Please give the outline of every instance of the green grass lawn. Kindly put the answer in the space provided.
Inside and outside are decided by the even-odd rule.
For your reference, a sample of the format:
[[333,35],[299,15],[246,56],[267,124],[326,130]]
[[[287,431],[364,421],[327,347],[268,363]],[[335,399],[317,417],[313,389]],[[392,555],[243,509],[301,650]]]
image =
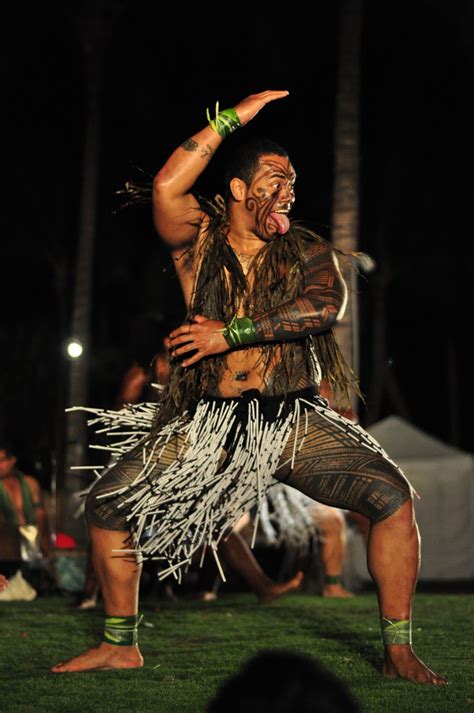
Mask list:
[[414,634],[416,651],[434,670],[449,677],[449,687],[418,686],[399,680],[386,680],[379,674],[382,653],[375,593],[360,594],[355,600],[328,600],[308,594],[294,594],[265,606],[258,605],[251,594],[226,594],[213,604],[184,600],[173,603],[158,603],[159,612],[150,600],[141,606],[144,619],[140,628],[140,644],[146,661],[143,669],[123,672],[109,671],[81,674],[54,675],[49,673],[50,666],[79,652],[96,641],[104,619],[101,610],[78,612],[71,609],[71,600],[63,598],[40,599],[31,603],[0,603],[1,713],[46,711],[116,713],[156,712],[197,713],[203,711],[221,682],[250,656],[262,649],[279,648],[307,653],[317,658],[348,683],[360,703],[362,711],[390,713],[457,713],[474,711],[473,662],[473,599],[467,595],[417,594],[414,610]]

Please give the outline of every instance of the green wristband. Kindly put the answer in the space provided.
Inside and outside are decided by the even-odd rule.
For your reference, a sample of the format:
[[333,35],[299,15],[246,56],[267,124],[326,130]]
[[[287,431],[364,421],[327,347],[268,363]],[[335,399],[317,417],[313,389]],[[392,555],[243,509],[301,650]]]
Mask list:
[[136,645],[138,641],[138,626],[142,618],[138,619],[138,615],[128,616],[129,617],[106,616],[103,636],[102,640],[107,643],[120,646],[129,646]]
[[411,644],[412,642],[411,620],[401,620],[395,619],[391,620],[386,617],[381,617],[381,625],[383,641],[385,646],[399,644]]
[[223,139],[231,133],[241,126],[241,124],[237,113],[234,108],[228,108],[219,113],[219,102],[216,102],[216,109],[215,107],[216,115],[214,120],[210,118],[209,108],[206,109],[206,113],[209,124],[213,130],[217,132]]
[[238,318],[234,316],[229,325],[226,325],[223,331],[223,335],[230,347],[234,347],[246,344],[252,344],[257,341],[255,327],[253,320],[249,317],[242,317]]

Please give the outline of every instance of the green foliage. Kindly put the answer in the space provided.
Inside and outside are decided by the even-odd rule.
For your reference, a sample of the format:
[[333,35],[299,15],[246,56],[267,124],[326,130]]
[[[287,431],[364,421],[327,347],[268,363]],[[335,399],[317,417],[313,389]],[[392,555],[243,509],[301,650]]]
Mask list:
[[306,653],[320,660],[349,685],[360,702],[363,713],[460,713],[474,710],[474,692],[472,685],[472,617],[467,616],[471,598],[464,595],[418,594],[415,600],[413,623],[414,647],[420,657],[437,672],[449,676],[449,687],[416,686],[403,681],[383,679],[379,672],[382,661],[382,648],[375,594],[363,594],[352,600],[330,600],[306,594],[291,595],[269,605],[259,605],[251,594],[223,595],[217,602],[202,603],[186,600],[170,603],[148,601],[141,608],[144,618],[139,631],[140,646],[145,658],[145,667],[139,670],[94,672],[78,674],[50,674],[50,666],[76,654],[98,641],[103,622],[103,611],[74,611],[67,599],[42,599],[29,603],[0,603],[0,622],[2,641],[0,652],[1,713],[61,712],[128,713],[203,713],[221,682],[253,654],[265,648],[280,648]]

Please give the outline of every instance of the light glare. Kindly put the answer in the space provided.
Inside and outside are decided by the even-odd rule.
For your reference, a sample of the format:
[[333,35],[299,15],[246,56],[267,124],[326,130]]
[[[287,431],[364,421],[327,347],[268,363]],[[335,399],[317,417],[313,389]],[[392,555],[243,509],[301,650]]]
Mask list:
[[68,356],[74,359],[80,357],[83,352],[83,348],[81,343],[77,340],[70,340],[67,345],[67,350]]

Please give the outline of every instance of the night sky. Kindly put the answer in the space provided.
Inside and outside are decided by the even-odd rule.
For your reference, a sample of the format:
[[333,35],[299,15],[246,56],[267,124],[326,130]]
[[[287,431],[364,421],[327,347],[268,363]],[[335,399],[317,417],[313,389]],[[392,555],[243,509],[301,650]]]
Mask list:
[[[337,60],[338,3],[312,3],[306,11],[250,12],[238,6],[226,7],[227,19],[216,25],[217,12],[197,5],[195,15],[171,3],[165,20],[160,3],[122,2],[109,14],[104,62],[99,177],[89,404],[111,406],[124,371],[134,360],[147,365],[163,333],[182,319],[183,307],[173,269],[152,225],[150,207],[143,205],[122,210],[116,193],[128,178],[150,180],[176,146],[206,125],[205,110],[219,100],[223,109],[251,94],[268,89],[289,89],[290,96],[263,109],[251,123],[224,143],[196,187],[207,196],[222,190],[221,171],[231,144],[253,135],[269,136],[286,147],[297,172],[295,217],[305,219],[326,238],[330,238],[334,117]],[[360,245],[387,274],[387,344],[391,370],[411,421],[420,428],[471,451],[470,405],[472,388],[471,345],[473,260],[471,207],[470,150],[473,116],[469,105],[474,70],[473,3],[418,0],[404,5],[366,2],[363,15],[361,117],[361,210]],[[84,127],[84,69],[77,31],[82,2],[7,11],[2,42],[3,148],[4,207],[2,211],[1,432],[14,442],[21,461],[47,480],[48,456],[57,446],[57,427],[66,365],[61,346],[70,329],[73,271],[78,232]],[[360,282],[361,372],[363,391],[370,391],[376,273]],[[396,411],[386,394],[380,418]],[[361,423],[368,426],[366,411],[360,410]]]

